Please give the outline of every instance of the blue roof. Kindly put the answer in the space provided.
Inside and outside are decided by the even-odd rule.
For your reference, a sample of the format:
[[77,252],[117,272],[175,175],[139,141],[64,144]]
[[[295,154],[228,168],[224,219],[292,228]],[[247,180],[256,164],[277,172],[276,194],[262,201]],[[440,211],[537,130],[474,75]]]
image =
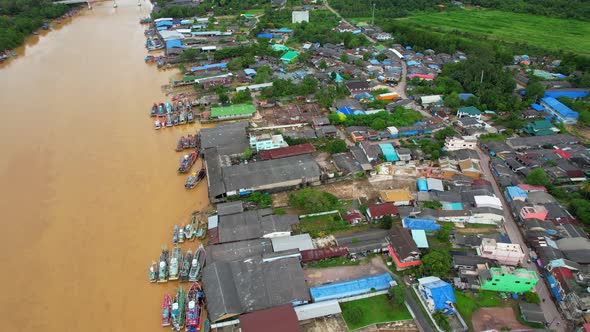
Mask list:
[[556,99],[552,97],[546,97],[541,99],[542,101],[558,113],[563,117],[572,118],[578,118],[579,114],[560,102]]
[[370,62],[370,64],[375,65],[379,65],[380,63],[379,61],[375,59],[371,59]]
[[343,107],[338,110],[338,112],[339,112],[345,115],[350,115],[354,114],[353,110],[349,107]]
[[510,201],[517,197],[528,198],[528,196],[526,192],[522,189],[520,187],[514,186],[509,186],[506,188],[506,192]]
[[[447,302],[456,303],[453,289],[451,285],[444,281],[439,279],[439,280],[423,284],[422,286],[429,289],[432,296],[432,299],[435,305],[435,310],[444,310],[450,308]],[[429,295],[424,294],[425,298]]]
[[254,76],[256,75],[256,71],[255,70],[250,68],[245,68],[247,69],[244,69],[245,74],[249,76]]
[[442,203],[442,210],[449,211],[456,211],[463,210],[463,204],[460,202],[444,202],[446,203]]
[[418,248],[429,248],[429,246],[425,231],[423,230],[411,230],[412,237]]
[[160,22],[156,22],[156,27],[169,27],[173,25],[173,22],[171,21],[158,21]]
[[174,48],[183,48],[182,41],[179,39],[175,39],[173,40],[169,40],[165,41],[166,47],[167,49]]
[[259,39],[262,38],[272,39],[273,37],[273,35],[269,33],[261,33],[257,35],[258,40]]
[[424,57],[424,54],[420,52],[417,52],[415,55],[419,57]]
[[547,90],[545,93],[545,97],[554,97],[552,98],[566,97],[574,99],[577,98],[583,98],[587,96],[590,90],[590,89],[577,89],[573,90],[565,89],[561,89],[557,90]]
[[411,60],[412,61],[408,61],[407,64],[409,66],[415,66],[420,64],[420,62]]
[[197,67],[193,67],[192,66],[191,71],[195,72],[196,71],[215,69],[222,69],[227,67],[227,63],[216,63],[214,64],[207,64],[203,66]]
[[310,293],[314,302],[343,298],[368,293],[373,289],[377,291],[388,289],[393,279],[387,272],[383,274],[340,282],[327,284],[320,286],[310,288]]
[[421,192],[427,192],[428,190],[427,182],[426,179],[418,179],[417,184],[418,190]]
[[539,111],[544,111],[545,109],[544,107],[538,104],[534,103],[530,105],[534,110]]
[[435,220],[429,219],[403,218],[402,223],[404,228],[413,229],[419,229],[427,231],[433,231],[438,230],[440,229],[440,225],[436,224]]
[[373,99],[373,95],[367,92],[362,92],[364,93],[357,94],[353,97],[358,100],[359,100],[367,98]]
[[278,32],[283,33],[289,33],[293,32],[293,30],[288,28],[283,27],[279,29]]
[[386,161],[400,161],[399,157],[396,152],[395,149],[391,143],[383,143],[378,145],[381,149],[386,159]]
[[473,97],[477,97],[474,94],[470,93],[462,93],[458,94],[459,98],[464,101],[466,101],[470,98]]

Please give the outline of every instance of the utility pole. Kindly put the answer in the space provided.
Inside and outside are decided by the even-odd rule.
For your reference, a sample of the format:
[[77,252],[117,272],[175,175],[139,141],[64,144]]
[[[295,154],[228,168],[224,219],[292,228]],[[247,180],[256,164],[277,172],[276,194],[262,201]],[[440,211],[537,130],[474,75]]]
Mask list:
[[371,25],[374,26],[374,20],[375,12],[375,8],[376,4],[374,3],[373,2],[372,15]]

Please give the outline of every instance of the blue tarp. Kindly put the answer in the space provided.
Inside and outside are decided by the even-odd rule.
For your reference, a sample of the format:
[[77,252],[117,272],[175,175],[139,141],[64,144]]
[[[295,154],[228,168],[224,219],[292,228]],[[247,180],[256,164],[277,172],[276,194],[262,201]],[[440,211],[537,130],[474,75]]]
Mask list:
[[538,104],[534,103],[530,105],[534,110],[539,111],[544,111],[545,109],[544,107]]
[[420,192],[428,192],[428,188],[426,179],[418,179],[417,183],[417,187]]
[[349,107],[343,107],[338,110],[338,112],[339,112],[345,115],[350,115],[354,114],[353,110]]
[[415,61],[411,60],[412,61],[408,61],[407,64],[409,66],[415,66],[420,65],[420,62]]
[[574,99],[577,98],[583,98],[587,96],[590,90],[590,89],[581,89],[571,90],[565,89],[562,89],[558,90],[549,90],[545,92],[545,97],[554,97],[552,98],[566,97]]
[[365,99],[373,99],[373,95],[367,92],[363,92],[365,93],[361,93],[354,96],[354,98],[358,100]]
[[370,62],[371,65],[379,65],[380,63],[379,61],[375,59],[371,59]]
[[547,279],[547,280],[549,283],[553,294],[559,302],[563,300],[560,294],[559,293],[555,280],[552,276],[548,276]]
[[310,288],[310,292],[313,302],[317,302],[354,296],[371,292],[372,289],[379,291],[388,289],[393,279],[388,273],[341,282],[333,283]]
[[440,229],[440,225],[436,224],[435,220],[427,219],[405,218],[402,220],[403,226],[404,228],[413,229],[419,229],[427,231],[435,231]]
[[439,280],[427,283],[421,285],[425,288],[429,289],[431,297],[424,291],[424,298],[430,298],[433,300],[436,310],[442,310],[444,311],[452,307],[447,303],[456,303],[453,289],[451,285],[444,281],[439,279]]

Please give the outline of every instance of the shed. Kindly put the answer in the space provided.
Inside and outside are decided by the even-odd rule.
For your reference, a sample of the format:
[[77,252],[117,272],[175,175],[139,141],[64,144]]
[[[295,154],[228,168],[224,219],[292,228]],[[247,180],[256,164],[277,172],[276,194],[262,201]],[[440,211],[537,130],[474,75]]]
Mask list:
[[418,230],[412,229],[411,231],[412,237],[418,248],[429,248],[429,246],[425,231],[426,230]]
[[344,298],[369,293],[373,291],[377,291],[389,289],[391,286],[396,284],[389,273],[386,273],[378,275],[340,282],[327,284],[320,286],[310,288],[311,299],[315,302]]
[[314,249],[314,247],[309,234],[298,234],[300,235],[288,236],[284,236],[280,237],[272,238],[273,251],[275,252],[288,250],[293,249],[299,249],[300,251]]
[[253,69],[249,68],[245,68],[247,69],[244,69],[244,72],[247,76],[252,77],[256,76],[257,72]]
[[280,59],[283,63],[288,64],[294,61],[298,55],[299,54],[295,51],[289,51],[283,55]]
[[300,321],[322,317],[333,315],[341,313],[341,309],[338,301],[334,300],[325,301],[298,306],[294,308],[296,314],[299,320]]
[[529,303],[522,301],[519,304],[519,308],[523,319],[528,322],[539,323],[545,323],[545,318],[543,312],[539,304]]
[[387,161],[399,161],[399,157],[396,152],[395,149],[391,143],[383,143],[378,145],[381,149],[386,160]]
[[336,247],[322,248],[316,249],[302,250],[301,253],[302,262],[305,263],[312,261],[345,256],[349,254],[348,248],[344,246],[334,246]]
[[282,332],[302,332],[298,319],[292,304],[286,304],[279,306],[246,314],[239,317],[241,332],[273,332],[279,330]]
[[404,228],[407,228],[413,230],[415,230],[436,231],[440,229],[440,225],[436,224],[435,220],[429,219],[406,218],[403,218],[402,223]]
[[434,191],[443,192],[444,190],[444,188],[443,183],[441,179],[429,178],[427,178],[426,181],[427,181],[427,185],[428,191]]
[[417,187],[419,192],[428,192],[428,185],[426,179],[418,179],[417,182]]

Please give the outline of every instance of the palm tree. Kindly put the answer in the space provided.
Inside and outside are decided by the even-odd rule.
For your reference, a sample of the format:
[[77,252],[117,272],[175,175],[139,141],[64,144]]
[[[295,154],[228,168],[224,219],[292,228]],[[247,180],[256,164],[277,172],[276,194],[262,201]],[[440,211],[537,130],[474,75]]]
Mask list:
[[581,186],[580,189],[584,194],[584,197],[587,198],[588,198],[588,194],[590,193],[590,179],[588,179],[584,181]]

